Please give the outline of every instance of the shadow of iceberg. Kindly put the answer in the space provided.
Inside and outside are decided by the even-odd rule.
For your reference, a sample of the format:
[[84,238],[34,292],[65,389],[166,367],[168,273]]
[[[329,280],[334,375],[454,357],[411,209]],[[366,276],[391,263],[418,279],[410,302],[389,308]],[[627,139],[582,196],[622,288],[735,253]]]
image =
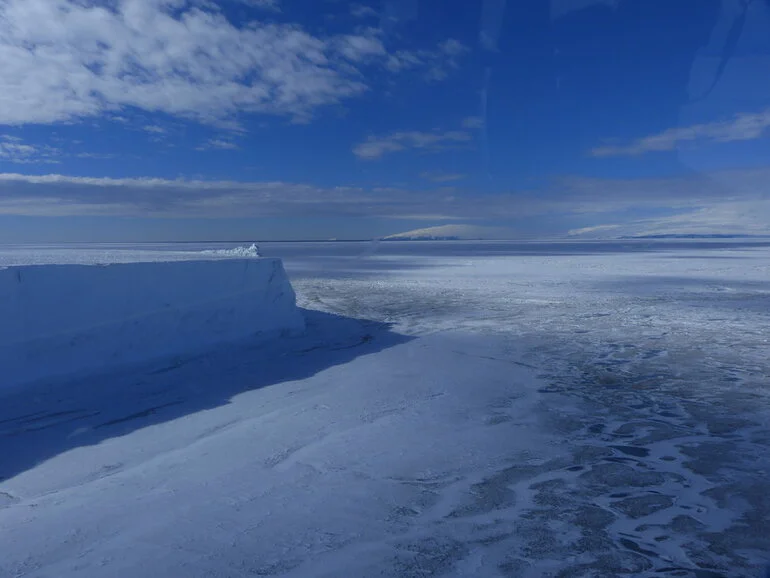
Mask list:
[[56,382],[44,382],[0,392],[0,481],[7,480],[60,454],[81,446],[97,444],[109,438],[126,435],[136,430],[227,404],[240,393],[308,378],[331,367],[347,363],[360,356],[374,353],[412,340],[392,331],[388,324],[346,317],[310,310],[302,310],[308,327],[303,335],[267,340],[258,338],[234,343],[191,357],[176,357],[115,372]]

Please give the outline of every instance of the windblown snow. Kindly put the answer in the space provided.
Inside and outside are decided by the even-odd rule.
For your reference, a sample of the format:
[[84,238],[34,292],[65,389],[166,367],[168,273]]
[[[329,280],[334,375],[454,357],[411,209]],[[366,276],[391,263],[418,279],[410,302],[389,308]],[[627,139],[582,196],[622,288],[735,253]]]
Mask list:
[[127,263],[104,265],[34,265],[0,268],[0,386],[12,386],[45,378],[96,371],[173,355],[188,355],[221,344],[261,334],[298,330],[303,327],[303,319],[295,304],[295,294],[279,259],[220,259],[194,261]]

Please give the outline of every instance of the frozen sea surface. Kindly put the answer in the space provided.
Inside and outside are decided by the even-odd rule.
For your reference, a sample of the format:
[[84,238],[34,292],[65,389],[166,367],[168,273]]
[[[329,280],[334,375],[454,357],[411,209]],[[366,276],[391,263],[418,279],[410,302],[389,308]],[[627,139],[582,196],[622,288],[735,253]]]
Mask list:
[[[552,576],[557,577],[672,576],[703,578],[758,576],[770,556],[770,242],[742,241],[635,241],[608,243],[264,243],[262,255],[282,257],[308,321],[307,335],[263,346],[246,343],[203,356],[67,384],[51,384],[0,399],[0,576]],[[187,245],[98,248],[10,248],[0,249],[0,265],[68,257],[81,260],[186,258],[231,246]]]

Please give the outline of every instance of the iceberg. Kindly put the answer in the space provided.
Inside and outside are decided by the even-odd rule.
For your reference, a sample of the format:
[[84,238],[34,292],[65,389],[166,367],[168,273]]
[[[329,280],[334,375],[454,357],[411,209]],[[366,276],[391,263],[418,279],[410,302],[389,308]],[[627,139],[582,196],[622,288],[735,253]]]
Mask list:
[[77,264],[16,266],[0,269],[0,387],[8,387],[43,379],[95,371],[172,356],[197,353],[217,345],[242,339],[300,331],[304,328],[303,316],[297,307],[295,294],[280,259],[231,258],[90,265]]

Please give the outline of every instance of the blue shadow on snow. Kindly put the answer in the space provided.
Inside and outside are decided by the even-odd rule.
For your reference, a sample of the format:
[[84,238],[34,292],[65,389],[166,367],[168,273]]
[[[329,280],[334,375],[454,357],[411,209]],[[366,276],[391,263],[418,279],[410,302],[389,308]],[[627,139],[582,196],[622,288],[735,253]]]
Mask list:
[[76,447],[97,444],[109,438],[126,435],[136,430],[227,404],[239,393],[309,378],[326,369],[347,363],[360,356],[374,353],[410,341],[410,337],[397,334],[385,323],[350,318],[312,310],[302,310],[308,327],[302,336],[242,341],[191,357],[168,359],[117,372],[55,382],[45,382],[0,393],[0,483]]

